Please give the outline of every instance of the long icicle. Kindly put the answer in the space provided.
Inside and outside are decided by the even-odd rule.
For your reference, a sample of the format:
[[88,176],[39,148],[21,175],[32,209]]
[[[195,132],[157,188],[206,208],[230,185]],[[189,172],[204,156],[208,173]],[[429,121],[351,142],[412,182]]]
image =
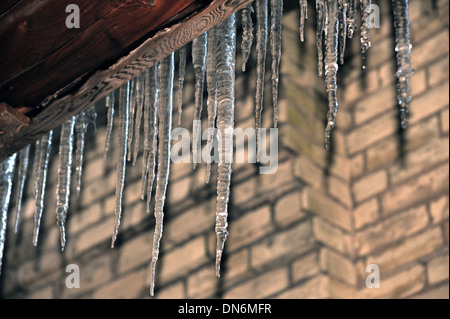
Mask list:
[[331,133],[335,125],[338,110],[337,93],[337,82],[338,60],[338,39],[339,27],[337,1],[331,0],[327,0],[326,7],[327,13],[326,34],[325,49],[326,47],[325,56],[325,75],[326,87],[328,95],[328,100],[329,108],[328,106],[327,124],[324,141],[325,149],[329,150],[330,144]]
[[29,157],[30,145],[22,149],[19,153],[19,167],[18,171],[19,181],[19,188],[16,200],[17,204],[17,208],[14,225],[14,232],[17,233],[18,229],[18,224],[20,216],[20,213],[22,205],[23,192],[25,183],[27,178],[27,173],[29,161]]
[[301,42],[304,42],[304,35],[305,23],[308,18],[308,10],[307,12],[308,5],[307,0],[299,0],[300,4],[300,38]]
[[[195,92],[194,115],[194,121],[201,121],[201,117],[203,106],[203,97],[205,77],[206,67],[207,43],[207,32],[206,32],[193,40],[192,45],[192,56],[194,68],[195,78]],[[198,163],[198,152],[201,147],[201,125],[193,125],[193,168],[195,169]]]
[[279,68],[281,57],[282,45],[281,47],[282,29],[283,7],[283,1],[277,0],[271,0],[271,35],[272,61],[272,94],[274,114],[274,127],[276,128],[278,125],[278,117],[279,119],[278,110],[279,79],[280,75]]
[[235,100],[235,65],[236,43],[236,33],[235,16],[233,15],[220,25],[217,36],[221,41],[218,42],[217,53],[217,81],[218,89],[217,93],[218,103],[217,115],[219,146],[219,156],[217,194],[216,213],[216,223],[215,227],[216,237],[216,276],[220,278],[220,266],[225,243],[228,235],[228,205],[230,194],[230,187],[232,170],[233,152],[233,137]]
[[323,43],[323,37],[325,21],[325,1],[327,0],[316,0],[316,14],[317,18],[316,41],[318,60],[318,72],[319,76],[323,75],[324,64]]
[[260,144],[259,136],[258,132],[261,127],[263,106],[265,70],[266,57],[267,51],[268,29],[268,0],[256,0],[257,25],[256,38],[257,43],[256,47],[257,55],[257,72],[256,95],[255,124],[257,140],[256,162],[259,162]]
[[78,198],[80,196],[81,188],[81,182],[83,167],[84,156],[85,142],[85,137],[87,129],[88,119],[84,110],[77,115],[75,125],[75,131],[77,135],[76,154],[75,162],[76,168],[76,194]]
[[349,3],[348,1],[350,0],[338,0],[339,8],[338,6],[339,14],[339,48],[340,64],[343,65],[344,63],[346,45],[347,33],[347,22],[348,18],[347,17]]
[[13,155],[6,159],[0,162],[0,207],[1,211],[0,220],[0,275],[2,267],[3,256],[6,238],[7,218],[10,199],[11,195],[14,171],[17,154],[13,154]]
[[160,242],[162,235],[163,229],[164,207],[170,167],[170,144],[171,138],[172,116],[174,65],[174,54],[172,53],[161,62],[161,98],[159,106],[159,136],[158,159],[158,173],[156,190],[155,209],[154,213],[156,221],[155,228],[152,251],[151,270],[151,278],[150,295],[154,295],[156,269],[156,265],[159,254]]
[[352,39],[354,34],[355,34],[357,28],[356,25],[356,16],[357,18],[356,9],[356,1],[358,0],[348,0],[349,2],[348,8],[347,23],[347,35],[349,39]]
[[145,133],[144,152],[143,161],[144,159],[144,168],[142,176],[141,199],[144,200],[147,193],[148,195],[148,208],[150,207],[149,202],[151,198],[151,195],[155,172],[155,160],[156,150],[155,143],[156,139],[157,115],[157,105],[159,93],[159,64],[156,64],[149,69],[146,75],[145,107],[144,122],[146,126],[144,129]]
[[48,165],[50,154],[52,140],[52,136],[53,132],[51,131],[46,134],[42,136],[40,141],[39,162],[37,169],[36,182],[37,187],[35,196],[36,202],[34,216],[33,244],[35,246],[37,246],[38,239],[40,226],[44,205],[45,188],[46,184],[47,176]]
[[411,101],[410,90],[410,78],[414,73],[411,64],[411,50],[412,46],[409,37],[409,23],[408,0],[393,0],[394,23],[396,39],[397,65],[397,70],[396,74],[397,80],[397,96],[400,114],[402,128],[406,129],[408,125],[409,102]]
[[[132,163],[135,167],[137,160],[140,142],[140,136],[142,119],[143,111],[144,103],[143,105],[144,99],[145,79],[145,75],[143,72],[136,80],[136,103],[135,105],[136,113],[134,125],[135,125],[134,136],[134,146],[133,161]],[[131,98],[134,98],[131,96],[130,94]]]
[[106,98],[105,102],[107,109],[108,107],[107,118],[106,139],[105,143],[104,154],[104,160],[108,159],[107,158],[107,154],[109,150],[111,136],[113,125],[115,96],[114,91],[107,95]]
[[[217,113],[217,84],[216,69],[217,65],[216,61],[217,41],[217,26],[208,31],[207,65],[207,90],[208,96],[207,100],[208,116],[208,128],[212,130],[207,140],[206,149],[209,155],[211,155],[214,139],[214,132]],[[210,178],[211,174],[211,169],[212,163],[209,161],[207,161],[206,178],[205,176],[206,183],[209,183]]]
[[60,141],[59,154],[58,180],[56,193],[57,197],[56,210],[57,224],[60,230],[60,234],[61,250],[63,251],[66,243],[65,226],[69,205],[70,195],[71,173],[73,149],[73,137],[75,122],[75,118],[74,116],[62,125]]
[[187,54],[187,46],[183,46],[185,47],[180,48],[178,52],[179,52],[179,64],[178,73],[179,71],[178,80],[178,102],[177,100],[178,108],[178,125],[181,125],[182,117],[182,113],[183,93],[183,89],[184,85],[186,68]]
[[371,45],[368,21],[369,16],[370,12],[367,10],[369,9],[371,4],[371,0],[361,0],[360,2],[361,16],[361,40],[360,38],[361,46],[361,53],[363,62],[362,69],[365,70],[365,57],[367,52]]
[[116,188],[115,221],[111,247],[114,248],[121,220],[122,208],[122,200],[124,187],[127,156],[129,115],[130,97],[130,82],[125,83],[127,84],[121,86],[119,90],[119,123],[120,127],[119,138],[119,158],[117,166],[117,174]]
[[127,153],[127,161],[131,161],[132,159],[133,144],[135,119],[137,103],[138,96],[139,84],[138,78],[133,78],[130,82],[130,89],[129,116],[128,126]]
[[242,9],[241,14],[243,32],[242,37],[241,52],[242,50],[242,71],[245,72],[247,63],[249,59],[253,42],[254,35],[253,34],[254,30],[252,17],[253,9],[252,3],[246,7]]

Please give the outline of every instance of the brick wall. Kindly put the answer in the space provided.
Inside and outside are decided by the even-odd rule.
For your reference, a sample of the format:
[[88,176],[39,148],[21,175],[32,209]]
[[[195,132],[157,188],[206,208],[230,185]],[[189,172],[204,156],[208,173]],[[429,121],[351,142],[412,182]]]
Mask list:
[[[317,76],[314,30],[314,13],[311,7],[305,45],[298,42],[298,4],[285,1],[280,112],[280,151],[278,172],[273,175],[259,175],[255,164],[235,164],[231,189],[229,238],[226,245],[221,279],[216,279],[214,271],[216,179],[215,166],[210,184],[204,184],[205,164],[193,171],[190,164],[172,164],[165,214],[165,226],[157,272],[156,298],[405,298],[414,297],[448,298],[448,249],[449,245],[448,170],[449,101],[448,96],[448,1],[410,1],[412,62],[416,72],[411,83],[412,95],[410,127],[403,133],[399,130],[395,83],[395,61],[390,0],[379,0],[382,12],[381,29],[371,29],[372,43],[366,61],[367,71],[362,73],[358,38],[348,42],[346,63],[339,71],[339,114],[330,152],[323,149],[323,132],[326,113],[326,98],[323,79]],[[32,246],[33,202],[30,182],[18,235],[14,234],[10,217],[7,247],[0,285],[1,296],[9,298],[148,298],[149,276],[154,218],[145,214],[145,203],[139,199],[141,162],[127,167],[123,220],[115,249],[110,248],[114,220],[117,130],[113,137],[110,158],[104,163],[105,116],[101,103],[96,107],[99,114],[98,131],[89,130],[81,197],[72,199],[68,222],[66,251],[61,253],[55,215],[56,154],[52,157],[43,223],[38,248]],[[246,74],[237,71],[237,127],[253,127],[253,98],[255,75],[254,57]],[[185,105],[182,126],[190,127],[193,113],[193,73],[190,65],[185,91]],[[65,285],[67,264],[78,264],[81,272],[81,289],[68,289]],[[378,264],[381,274],[380,288],[368,289],[365,285],[367,264]],[[264,126],[271,127],[270,94],[266,94]]]

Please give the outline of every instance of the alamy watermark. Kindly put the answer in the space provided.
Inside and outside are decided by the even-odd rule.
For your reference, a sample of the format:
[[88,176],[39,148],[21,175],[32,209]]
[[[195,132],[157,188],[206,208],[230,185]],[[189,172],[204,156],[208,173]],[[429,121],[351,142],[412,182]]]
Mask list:
[[68,274],[65,281],[66,287],[70,289],[76,288],[80,288],[80,269],[78,265],[74,264],[70,264],[66,266],[65,272],[68,273]]
[[366,273],[370,273],[366,278],[366,279],[365,283],[367,288],[380,288],[380,269],[378,265],[374,264],[370,264],[366,266]]

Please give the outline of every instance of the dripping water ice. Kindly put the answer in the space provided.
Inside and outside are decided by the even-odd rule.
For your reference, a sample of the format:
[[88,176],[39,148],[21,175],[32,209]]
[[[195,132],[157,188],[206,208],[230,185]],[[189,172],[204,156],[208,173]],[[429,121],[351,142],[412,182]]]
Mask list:
[[246,65],[250,56],[252,44],[253,44],[253,22],[252,18],[253,8],[252,4],[251,4],[241,10],[242,29],[243,29],[241,49],[242,49],[242,71],[245,72],[246,70]]
[[300,38],[301,42],[304,42],[304,36],[305,22],[307,18],[308,20],[308,13],[307,9],[308,5],[307,0],[299,0],[300,2]]
[[87,131],[88,118],[84,110],[77,115],[75,125],[75,131],[77,136],[75,164],[76,168],[76,194],[78,198],[80,196],[81,188],[81,182],[83,167],[86,131]]
[[114,110],[114,103],[115,96],[114,92],[113,92],[106,96],[105,103],[106,107],[108,108],[107,117],[106,138],[104,152],[104,160],[108,159],[107,158],[107,154],[109,150],[111,135],[113,126]]
[[272,94],[274,114],[274,127],[276,128],[278,124],[278,104],[279,82],[279,68],[281,57],[281,47],[282,29],[283,7],[283,1],[275,0],[271,0],[271,35],[272,61]]
[[19,167],[18,171],[19,181],[19,189],[17,193],[17,197],[16,201],[17,203],[17,207],[14,225],[14,230],[16,234],[18,229],[18,224],[20,216],[21,206],[22,208],[22,202],[24,187],[27,177],[27,173],[29,160],[30,144],[28,146],[22,149],[19,153]]
[[183,90],[184,83],[185,79],[186,66],[187,54],[187,48],[185,45],[184,47],[180,48],[178,52],[179,52],[179,66],[178,70],[179,74],[178,83],[178,99],[177,103],[178,105],[178,125],[181,125],[182,115]]
[[[134,135],[134,140],[133,161],[133,166],[136,165],[138,154],[139,148],[141,127],[143,111],[144,103],[143,105],[144,100],[145,80],[145,74],[143,73],[138,77],[136,79],[136,96],[134,97],[130,95],[130,98],[134,98],[135,102],[136,116],[135,120]],[[132,134],[130,134],[129,137],[131,139]],[[131,144],[130,147],[131,149]]]

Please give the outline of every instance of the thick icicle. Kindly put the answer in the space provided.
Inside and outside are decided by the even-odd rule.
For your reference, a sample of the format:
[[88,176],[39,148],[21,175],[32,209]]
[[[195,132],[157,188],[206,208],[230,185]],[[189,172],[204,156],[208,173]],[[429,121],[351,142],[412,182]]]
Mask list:
[[[214,131],[217,112],[217,87],[216,66],[217,32],[217,26],[208,31],[208,37],[207,60],[207,90],[208,96],[207,100],[208,116],[208,128]],[[206,148],[209,154],[211,154],[214,139],[214,135],[211,133],[208,137]],[[206,177],[206,182],[209,183],[211,172],[211,162],[207,162]]]
[[185,47],[180,48],[178,52],[179,52],[179,66],[178,70],[179,74],[178,83],[178,102],[177,100],[178,108],[178,125],[181,125],[182,117],[182,111],[183,93],[183,89],[184,85],[186,68],[187,52],[187,46],[183,46]]
[[323,75],[324,64],[323,45],[323,37],[325,21],[326,20],[325,11],[326,10],[325,3],[326,0],[316,0],[316,15],[317,17],[316,42],[318,58],[318,72],[319,76]]
[[114,101],[115,98],[114,91],[107,95],[106,98],[105,102],[107,109],[108,107],[107,118],[106,139],[105,143],[104,154],[104,160],[108,159],[107,158],[107,154],[109,150],[110,140],[113,126],[114,110]]
[[76,194],[78,198],[81,191],[81,182],[83,166],[84,156],[85,140],[85,136],[87,129],[88,119],[85,111],[83,111],[77,115],[75,125],[75,131],[77,135],[76,154],[75,162],[76,168]]
[[64,250],[66,241],[65,230],[65,224],[69,206],[72,162],[73,148],[73,137],[75,122],[75,118],[74,116],[62,125],[59,150],[58,180],[56,193],[57,197],[56,210],[57,224],[60,230],[60,235],[61,249]]
[[174,65],[174,55],[173,53],[162,61],[161,66],[161,91],[160,89],[161,98],[159,106],[159,137],[158,160],[158,171],[156,191],[155,208],[154,212],[156,221],[153,243],[151,266],[151,279],[150,294],[154,296],[156,265],[159,254],[160,241],[162,236],[163,229],[164,207],[170,167],[170,143],[171,139],[173,91]]
[[16,202],[17,202],[17,208],[14,225],[15,223],[14,230],[16,234],[18,230],[18,223],[20,216],[20,212],[22,204],[23,193],[25,182],[27,178],[27,172],[28,168],[29,158],[30,145],[28,145],[28,146],[22,149],[19,153],[19,166],[18,170],[19,182],[19,190],[18,190]]
[[349,4],[348,5],[347,26],[347,37],[351,39],[356,31],[357,27],[356,26],[356,16],[357,18],[356,9],[356,1],[358,0],[348,0]]
[[[143,106],[145,83],[145,74],[141,74],[136,80],[136,91],[135,106],[136,112],[134,138],[134,146],[133,161],[133,165],[136,165],[139,149],[140,137],[142,117],[143,111]],[[129,96],[132,98],[134,97],[131,95]]]
[[148,190],[148,203],[150,202],[151,194],[155,171],[154,173],[156,149],[155,145],[157,120],[157,105],[159,93],[159,63],[149,69],[146,75],[145,83],[144,114],[144,132],[145,136],[144,145],[144,156],[143,154],[144,166],[142,176],[141,199],[144,200]]
[[326,37],[325,46],[326,50],[325,55],[325,75],[326,87],[328,95],[328,103],[329,105],[327,119],[328,117],[324,141],[325,149],[329,150],[331,133],[334,128],[338,110],[337,93],[336,94],[337,86],[338,56],[338,36],[339,30],[338,11],[337,2],[333,0],[327,0],[326,11],[327,9]]
[[360,2],[361,16],[361,40],[360,38],[361,46],[361,52],[363,61],[363,65],[362,67],[364,71],[365,69],[365,57],[366,53],[370,47],[371,46],[369,29],[368,22],[369,15],[368,8],[371,4],[371,0],[361,0]]
[[252,16],[253,10],[252,3],[246,7],[242,9],[241,13],[242,17],[242,26],[243,30],[241,47],[242,53],[242,71],[245,72],[246,70],[246,65],[250,56],[252,44],[253,44],[253,36],[254,38],[253,32],[254,32]]
[[218,103],[217,116],[219,143],[219,156],[217,194],[216,213],[216,223],[215,227],[216,237],[216,276],[220,278],[220,265],[223,253],[224,246],[228,235],[228,204],[230,193],[230,187],[232,170],[233,150],[233,143],[235,84],[235,65],[236,43],[236,33],[235,16],[233,15],[221,24],[218,30],[217,38],[219,39],[217,47],[217,93]]
[[6,159],[0,162],[0,208],[1,210],[0,215],[1,219],[0,220],[0,275],[1,272],[3,257],[6,235],[7,221],[8,209],[11,195],[15,164],[17,155],[13,153],[13,155]]
[[396,73],[397,79],[397,86],[398,102],[401,120],[401,125],[403,129],[407,129],[408,123],[409,103],[411,99],[410,94],[410,77],[414,74],[414,70],[412,69],[410,56],[412,48],[409,37],[409,23],[408,0],[393,0],[394,23],[396,39],[397,65],[398,68]]
[[116,186],[115,221],[113,234],[111,247],[113,248],[116,240],[121,220],[122,208],[122,200],[125,178],[125,172],[127,157],[129,115],[130,99],[130,82],[127,83],[119,88],[119,126],[119,158],[117,166],[117,177]]
[[128,152],[127,157],[127,161],[131,161],[132,157],[133,145],[133,136],[135,121],[136,107],[137,103],[139,86],[137,78],[133,78],[130,82],[130,90],[129,115],[128,130],[127,137],[128,135],[127,145],[127,150]]
[[274,127],[276,128],[278,124],[278,104],[279,82],[279,68],[281,57],[281,48],[282,28],[283,6],[283,1],[277,0],[271,0],[271,37],[272,59],[272,94],[274,113]]
[[340,60],[340,64],[344,64],[345,51],[346,47],[347,31],[347,15],[349,3],[349,0],[338,0],[338,2],[339,8],[338,6],[339,14],[339,48]]
[[39,158],[36,176],[36,185],[37,187],[35,195],[36,202],[35,206],[34,219],[33,242],[33,246],[37,246],[40,224],[42,216],[44,205],[44,199],[46,182],[47,176],[48,164],[50,155],[52,135],[53,133],[51,130],[50,132],[42,136],[40,140],[40,145]]
[[[194,121],[200,121],[203,107],[203,97],[205,77],[206,67],[207,43],[207,32],[206,32],[193,40],[192,45],[192,56],[196,81],[195,82],[195,92],[194,115]],[[194,170],[197,165],[197,161],[198,151],[201,146],[198,142],[201,142],[201,126],[194,125],[193,132],[193,164]]]
[[[257,43],[256,47],[257,55],[257,72],[256,95],[255,124],[256,132],[258,132],[261,127],[263,106],[265,70],[266,57],[267,51],[268,29],[268,0],[256,0],[257,25],[256,38]],[[257,150],[256,159],[258,163],[259,161],[260,145],[259,134],[257,134]]]
[[308,13],[307,9],[308,5],[307,0],[299,0],[300,2],[300,38],[301,42],[304,42],[304,36],[305,22],[307,18],[308,20]]

